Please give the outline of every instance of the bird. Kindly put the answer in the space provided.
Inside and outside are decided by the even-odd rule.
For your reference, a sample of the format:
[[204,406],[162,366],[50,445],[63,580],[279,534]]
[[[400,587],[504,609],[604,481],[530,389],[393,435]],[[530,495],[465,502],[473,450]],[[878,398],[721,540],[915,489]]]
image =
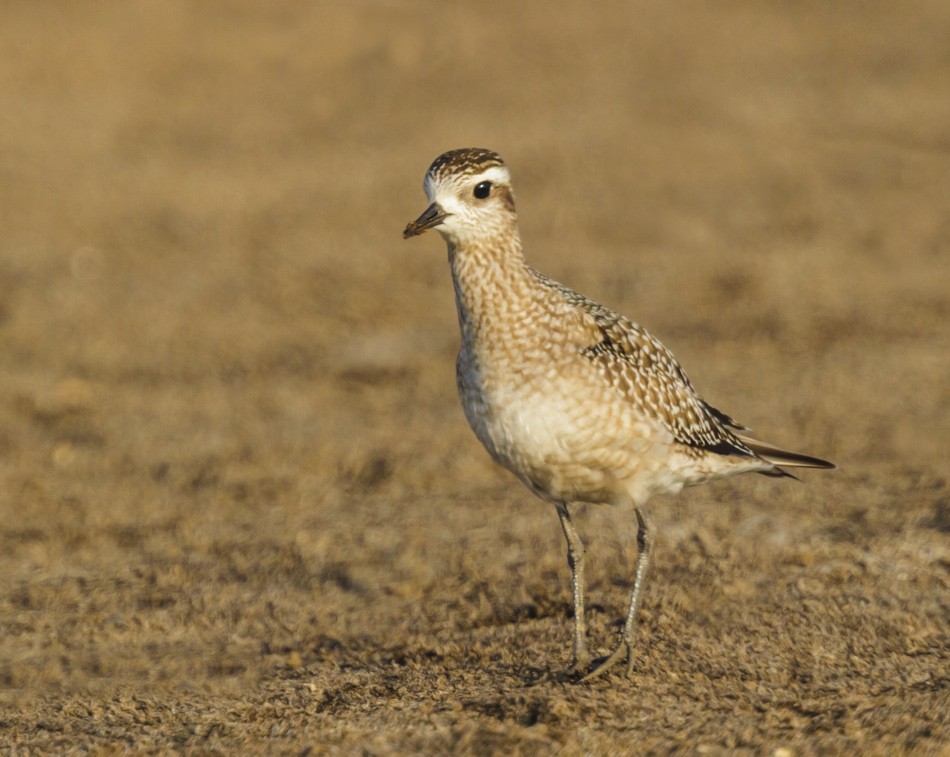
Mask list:
[[[655,538],[644,508],[652,496],[677,493],[684,487],[748,472],[796,479],[786,468],[835,468],[830,461],[782,449],[755,439],[748,428],[703,400],[670,350],[637,323],[542,274],[528,264],[523,253],[509,168],[498,153],[478,147],[445,151],[429,166],[422,184],[430,205],[402,232],[405,240],[435,229],[446,241],[461,338],[456,364],[457,389],[467,421],[489,455],[542,499],[554,504],[566,541],[573,599],[573,639],[570,664],[558,680],[593,681],[624,659],[628,677],[633,670],[635,625]],[[637,520],[637,555],[627,609],[615,649],[606,657],[591,659],[585,615],[585,548],[568,508],[579,503],[632,506]]]

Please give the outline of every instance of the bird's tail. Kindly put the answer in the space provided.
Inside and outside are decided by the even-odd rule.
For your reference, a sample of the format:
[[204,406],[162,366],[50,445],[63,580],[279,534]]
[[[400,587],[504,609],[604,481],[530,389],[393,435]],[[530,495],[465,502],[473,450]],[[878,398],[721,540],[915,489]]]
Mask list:
[[785,450],[758,440],[740,435],[737,435],[740,440],[759,457],[771,463],[777,467],[774,471],[763,471],[767,475],[794,477],[780,466],[789,467],[816,468],[821,469],[835,469],[837,465],[823,459]]

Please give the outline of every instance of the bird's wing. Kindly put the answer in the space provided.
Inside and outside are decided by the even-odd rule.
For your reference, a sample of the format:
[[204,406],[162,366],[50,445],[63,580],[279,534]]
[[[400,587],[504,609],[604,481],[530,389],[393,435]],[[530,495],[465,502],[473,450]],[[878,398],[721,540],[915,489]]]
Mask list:
[[639,325],[548,278],[545,283],[558,289],[568,302],[577,308],[588,327],[589,343],[581,345],[581,351],[615,388],[640,412],[663,425],[680,444],[721,454],[757,457],[752,449],[731,431],[749,431],[729,416],[706,403],[699,395],[672,353],[660,342]]
[[584,348],[583,352],[640,411],[657,420],[669,430],[677,441],[685,445],[727,455],[755,456],[753,451],[728,429],[742,427],[728,416],[709,405],[698,394],[678,362],[667,348],[638,325],[618,316],[607,318],[594,316],[601,337],[600,341]]

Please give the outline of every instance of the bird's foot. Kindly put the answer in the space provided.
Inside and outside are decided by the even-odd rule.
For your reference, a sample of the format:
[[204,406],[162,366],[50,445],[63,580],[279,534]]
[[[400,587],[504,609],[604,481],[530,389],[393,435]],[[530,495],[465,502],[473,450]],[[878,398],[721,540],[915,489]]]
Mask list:
[[591,662],[590,655],[586,653],[580,656],[575,656],[569,666],[565,669],[559,672],[548,672],[532,682],[531,685],[537,685],[543,683],[576,683],[584,679],[588,672]]
[[557,675],[557,680],[564,682],[577,682],[583,678],[590,666],[591,662],[590,655],[585,652],[583,655],[575,657],[567,668]]
[[628,675],[632,672],[633,662],[632,645],[630,641],[622,637],[617,646],[610,655],[597,661],[593,668],[584,674],[578,681],[580,683],[587,683],[603,675],[613,668],[621,659],[626,658],[626,674]]

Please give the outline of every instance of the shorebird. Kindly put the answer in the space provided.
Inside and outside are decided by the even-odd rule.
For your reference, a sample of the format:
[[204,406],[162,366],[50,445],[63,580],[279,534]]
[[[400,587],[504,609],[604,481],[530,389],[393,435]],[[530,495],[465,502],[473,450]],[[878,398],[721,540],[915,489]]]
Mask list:
[[[669,349],[636,323],[541,274],[528,265],[523,255],[509,170],[498,153],[475,147],[444,152],[430,165],[423,183],[430,205],[403,230],[406,239],[434,228],[446,240],[462,341],[456,364],[458,391],[468,424],[494,460],[510,471],[538,496],[554,504],[566,539],[574,606],[572,659],[563,679],[589,680],[606,672],[623,658],[629,675],[633,665],[634,628],[654,539],[643,508],[653,495],[676,493],[686,486],[748,472],[794,478],[784,467],[835,468],[829,461],[780,449],[750,437],[749,429],[703,400]],[[570,503],[632,504],[638,523],[638,551],[628,608],[614,652],[592,663],[585,619],[585,546],[572,521]]]

